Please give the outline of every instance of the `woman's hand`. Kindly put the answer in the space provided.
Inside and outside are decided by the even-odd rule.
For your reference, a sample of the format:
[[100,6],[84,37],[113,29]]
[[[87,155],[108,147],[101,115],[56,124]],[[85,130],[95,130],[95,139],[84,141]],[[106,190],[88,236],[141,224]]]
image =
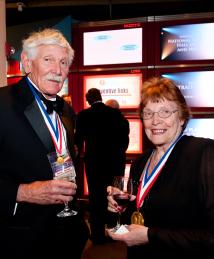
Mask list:
[[127,228],[129,232],[124,234],[117,234],[113,232],[112,231],[111,229],[107,229],[107,232],[110,237],[114,240],[120,241],[124,242],[127,246],[141,245],[146,244],[149,242],[148,237],[148,227],[140,225],[135,224],[131,224],[131,225],[125,227]]
[[[116,213],[120,212],[121,210],[120,206],[118,206],[117,202],[114,200],[113,195],[117,194],[121,194],[123,192],[117,188],[112,186],[108,186],[107,189],[108,196],[107,197],[108,201],[108,205],[107,209],[111,212]],[[130,201],[131,201],[135,200],[136,196],[132,195],[130,197]]]
[[113,195],[114,194],[119,194],[121,191],[119,189],[112,186],[108,186],[107,189],[108,196],[107,197],[108,201],[108,205],[107,209],[112,212],[114,213],[118,213],[119,211],[117,202],[114,200]]

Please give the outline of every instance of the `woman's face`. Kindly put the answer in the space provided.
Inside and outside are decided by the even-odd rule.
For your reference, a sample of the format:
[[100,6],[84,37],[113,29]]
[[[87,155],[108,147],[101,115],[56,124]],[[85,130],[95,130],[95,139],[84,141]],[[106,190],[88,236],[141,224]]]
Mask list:
[[[153,117],[149,119],[144,119],[143,121],[145,132],[150,141],[156,146],[160,146],[167,149],[170,145],[180,134],[182,130],[182,125],[184,124],[184,120],[180,119],[179,112],[179,110],[176,103],[175,102],[164,99],[165,100],[159,100],[159,102],[153,102],[149,101],[142,111],[152,113],[154,112]],[[162,113],[166,114],[164,113],[172,112],[170,116],[167,118],[161,118],[158,114],[159,111],[165,111]]]

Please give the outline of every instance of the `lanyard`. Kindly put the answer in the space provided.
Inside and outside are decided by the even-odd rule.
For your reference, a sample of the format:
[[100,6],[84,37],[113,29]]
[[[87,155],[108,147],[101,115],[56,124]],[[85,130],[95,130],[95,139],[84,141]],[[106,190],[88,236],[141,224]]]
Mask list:
[[137,194],[136,199],[136,206],[138,210],[141,206],[142,207],[144,200],[146,196],[158,177],[162,170],[168,158],[177,142],[178,142],[183,135],[182,133],[172,144],[165,153],[162,157],[158,163],[152,171],[150,175],[149,175],[148,171],[151,161],[151,159],[154,153],[154,149],[145,167],[143,178],[139,185]]

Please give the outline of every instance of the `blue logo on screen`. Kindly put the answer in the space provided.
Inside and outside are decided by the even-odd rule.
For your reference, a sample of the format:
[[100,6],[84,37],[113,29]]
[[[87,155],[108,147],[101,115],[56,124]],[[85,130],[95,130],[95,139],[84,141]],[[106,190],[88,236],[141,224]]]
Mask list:
[[122,46],[121,45],[121,49],[126,51],[135,50],[139,47],[135,44],[127,44]]
[[95,40],[99,41],[103,40],[107,40],[111,38],[111,36],[109,35],[99,35],[95,37]]

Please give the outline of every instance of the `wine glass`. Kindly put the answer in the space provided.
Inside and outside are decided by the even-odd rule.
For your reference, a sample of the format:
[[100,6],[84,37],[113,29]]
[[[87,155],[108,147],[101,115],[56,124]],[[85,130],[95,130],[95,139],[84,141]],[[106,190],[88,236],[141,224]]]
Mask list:
[[112,231],[115,232],[120,228],[121,224],[121,213],[124,212],[127,207],[131,197],[133,190],[133,183],[131,178],[123,176],[115,176],[113,180],[112,186],[114,187],[113,190],[113,197],[116,202],[117,202],[118,206],[117,208],[118,210],[117,224],[116,225],[113,229]]
[[[63,180],[74,182],[75,182],[76,173],[75,170],[72,159],[71,158],[68,152],[66,152],[66,154],[58,156],[57,152],[53,152],[47,155],[53,172],[53,177],[54,179]],[[58,217],[62,217],[73,216],[77,215],[78,212],[74,210],[73,210],[69,207],[68,202],[64,202],[65,206],[63,210],[58,213],[57,214]]]

